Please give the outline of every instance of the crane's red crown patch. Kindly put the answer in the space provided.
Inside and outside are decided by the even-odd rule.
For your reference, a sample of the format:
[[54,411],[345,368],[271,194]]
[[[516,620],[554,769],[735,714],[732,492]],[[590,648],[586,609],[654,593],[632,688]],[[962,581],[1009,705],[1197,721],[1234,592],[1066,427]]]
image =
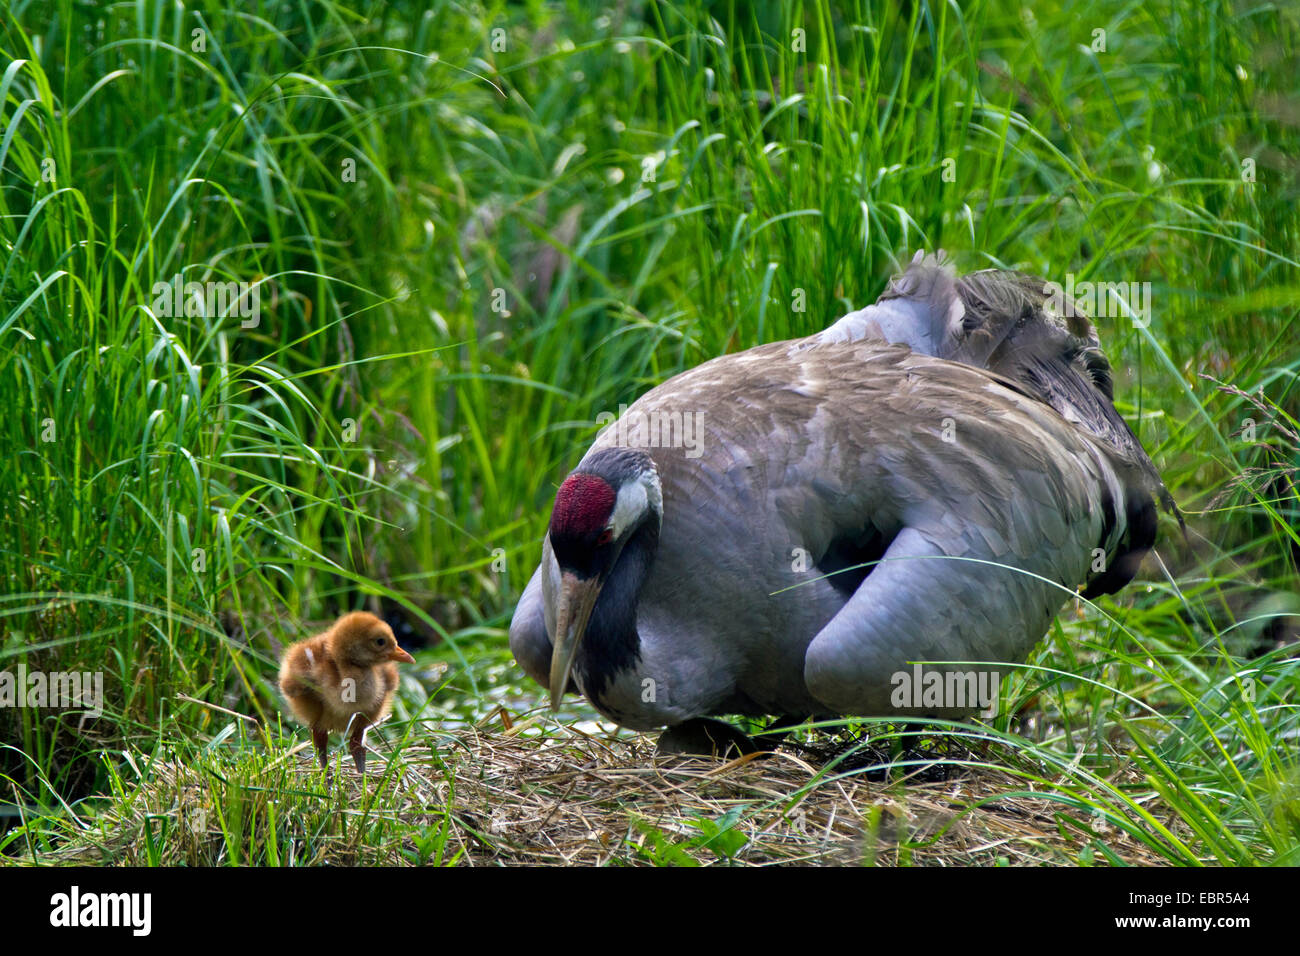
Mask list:
[[573,534],[589,534],[604,528],[612,513],[617,498],[613,489],[603,478],[583,473],[575,473],[566,478],[558,490],[551,519],[551,528]]

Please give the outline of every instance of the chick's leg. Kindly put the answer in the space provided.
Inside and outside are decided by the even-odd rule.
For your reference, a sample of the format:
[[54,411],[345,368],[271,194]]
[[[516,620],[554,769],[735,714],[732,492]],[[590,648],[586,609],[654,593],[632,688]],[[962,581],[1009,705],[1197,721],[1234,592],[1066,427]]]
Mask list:
[[365,756],[366,752],[365,741],[367,726],[365,719],[362,715],[358,714],[353,717],[353,725],[349,740],[350,751],[354,760],[358,773],[365,774]]
[[328,735],[328,730],[313,727],[311,730],[312,739],[316,749],[321,767],[323,769],[327,769],[328,765],[327,753]]

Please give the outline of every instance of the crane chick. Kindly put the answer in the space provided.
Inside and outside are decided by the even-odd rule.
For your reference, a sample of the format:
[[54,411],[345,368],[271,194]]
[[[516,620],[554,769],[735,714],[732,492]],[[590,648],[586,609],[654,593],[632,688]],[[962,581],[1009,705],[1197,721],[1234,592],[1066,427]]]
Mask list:
[[327,631],[288,647],[282,659],[278,683],[295,716],[310,729],[322,768],[327,768],[326,748],[330,731],[349,732],[349,750],[360,773],[365,773],[365,731],[387,716],[398,681],[397,661],[415,663],[411,655],[399,647],[389,625],[368,611],[345,614]]

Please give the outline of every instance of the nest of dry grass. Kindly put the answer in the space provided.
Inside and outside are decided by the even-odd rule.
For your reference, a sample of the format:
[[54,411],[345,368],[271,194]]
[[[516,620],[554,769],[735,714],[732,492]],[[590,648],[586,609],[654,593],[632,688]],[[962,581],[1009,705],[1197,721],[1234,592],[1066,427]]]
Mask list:
[[[364,781],[347,764],[327,780],[305,745],[265,760],[237,786],[229,773],[178,763],[160,764],[129,801],[116,800],[82,839],[71,840],[57,855],[63,863],[230,863],[230,785],[269,804],[293,797],[294,807],[280,806],[277,832],[256,798],[241,811],[252,835],[241,862],[349,865],[452,861],[460,865],[771,864],[1068,865],[1085,862],[1151,865],[1166,862],[1141,839],[1061,801],[1053,789],[950,741],[897,758],[868,747],[786,745],[773,754],[731,760],[655,756],[653,738],[559,730],[539,735],[479,727],[418,738],[399,751],[379,751]],[[146,860],[144,829],[163,817],[173,823]],[[279,842],[270,858],[255,843],[258,831]],[[427,849],[435,832],[438,852]]]
[[[1032,794],[1024,779],[1002,770],[963,765],[970,756],[913,752],[896,770],[879,750],[858,750],[827,772],[823,760],[841,755],[840,747],[819,748],[812,758],[787,745],[770,756],[733,759],[656,757],[652,738],[604,739],[582,735],[540,743],[503,735],[475,734],[470,747],[480,772],[458,772],[456,801],[464,818],[489,834],[489,844],[466,844],[466,862],[560,865],[684,861],[683,854],[700,863],[799,864],[1035,865],[1076,863],[1090,842],[1103,837],[1112,852],[1129,864],[1161,863],[1146,844],[1110,827],[1102,833],[1094,820],[1074,818],[1049,796]],[[717,839],[719,821],[730,825],[731,840]]]

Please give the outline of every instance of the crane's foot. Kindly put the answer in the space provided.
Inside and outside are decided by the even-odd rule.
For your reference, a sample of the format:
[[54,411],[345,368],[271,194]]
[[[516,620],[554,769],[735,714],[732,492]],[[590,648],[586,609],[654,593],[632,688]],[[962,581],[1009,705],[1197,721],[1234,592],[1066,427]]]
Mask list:
[[753,738],[758,750],[763,751],[775,751],[796,727],[809,721],[811,717],[806,716],[802,717],[785,715],[775,719],[769,724],[769,728],[787,728],[777,732],[769,730]]
[[698,755],[731,758],[767,749],[734,727],[724,722],[708,718],[695,718],[668,728],[659,736],[656,755]]

